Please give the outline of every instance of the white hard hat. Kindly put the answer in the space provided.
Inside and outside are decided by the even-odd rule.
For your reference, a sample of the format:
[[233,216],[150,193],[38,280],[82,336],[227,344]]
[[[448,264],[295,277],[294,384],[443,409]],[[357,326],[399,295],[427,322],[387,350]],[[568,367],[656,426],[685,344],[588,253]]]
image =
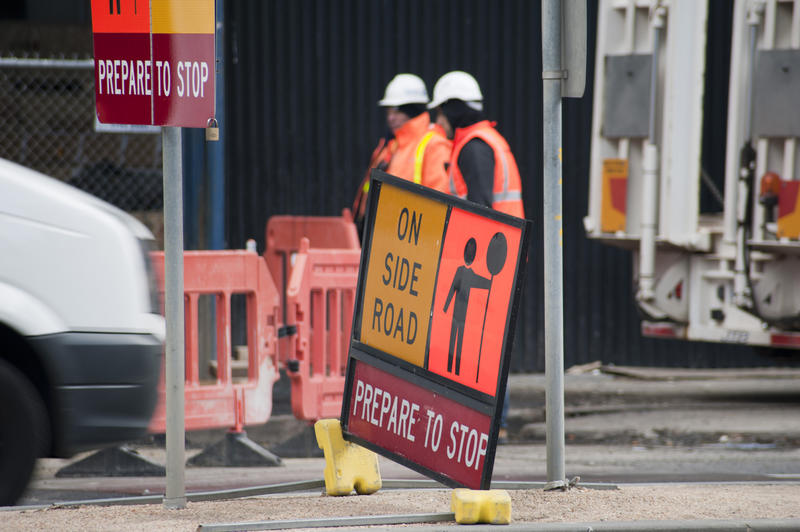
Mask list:
[[407,104],[426,104],[429,100],[427,90],[424,81],[416,75],[404,73],[396,75],[389,83],[386,88],[384,97],[378,103],[379,106],[388,107],[394,107]]
[[428,108],[433,108],[437,107],[451,99],[458,99],[464,101],[470,107],[476,110],[482,110],[482,103],[483,97],[478,83],[474,77],[467,73],[462,71],[452,71],[443,75],[436,83],[434,87],[432,101],[428,104]]

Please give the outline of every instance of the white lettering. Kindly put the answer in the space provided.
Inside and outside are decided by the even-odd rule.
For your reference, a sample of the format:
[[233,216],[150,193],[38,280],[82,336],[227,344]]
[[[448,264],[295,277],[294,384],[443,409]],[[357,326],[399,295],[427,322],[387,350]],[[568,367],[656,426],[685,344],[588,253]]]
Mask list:
[[163,79],[164,95],[168,97],[171,91],[171,75],[170,66],[169,62],[164,62],[163,71],[162,70],[163,75]]
[[450,443],[446,448],[446,452],[449,459],[451,459],[455,456],[456,452],[456,438],[455,436],[458,430],[458,422],[454,421],[451,425],[450,430]]
[[364,384],[362,380],[358,380],[356,384],[355,400],[353,407],[353,415],[356,415],[358,404],[363,398],[364,392]]
[[137,74],[136,72],[137,84],[137,95],[144,95],[144,65],[141,60],[137,60],[136,64],[136,68]]
[[464,439],[470,428],[463,424],[460,425],[461,431],[461,437],[460,444],[458,452],[457,462],[461,463],[462,454],[464,446]]
[[415,403],[412,403],[410,415],[409,419],[408,430],[406,437],[409,441],[413,442],[415,441],[415,437],[412,431],[413,427],[416,422],[416,414],[420,409],[419,405]]
[[379,426],[383,426],[384,415],[390,411],[392,399],[392,395],[384,391],[382,400],[381,405],[379,422]]
[[106,74],[105,65],[105,60],[97,60],[98,80],[98,88],[99,94],[103,94],[103,88],[102,83],[105,78]]
[[163,61],[156,61],[155,63],[157,76],[156,77],[157,95],[161,97],[162,89],[162,81],[163,77],[162,73],[162,69]]
[[183,78],[183,63],[178,61],[178,65],[177,74],[179,83],[177,88],[178,96],[181,97],[183,96],[184,87]]
[[106,60],[106,90],[107,94],[114,94],[113,87],[113,60]]
[[406,423],[409,415],[410,409],[410,404],[407,399],[403,399],[401,406],[400,417],[398,425],[398,434],[406,434]]
[[392,425],[396,434],[397,430],[397,409],[398,399],[395,395],[393,402],[389,421],[387,427],[387,431],[392,431]]
[[[478,448],[478,434],[477,430],[473,429],[469,432],[467,439],[467,449],[465,455],[465,465],[470,468],[477,456]],[[472,451],[470,455],[470,450]]]
[[375,413],[379,406],[379,401],[378,397],[383,394],[383,390],[379,388],[375,387],[374,391],[374,395],[372,403],[372,406],[370,410],[370,416],[369,421],[374,425],[380,426],[375,416]]
[[114,67],[113,74],[113,91],[115,95],[121,94],[118,86],[118,82],[120,78],[119,72],[120,66],[120,60],[114,60],[113,63]]
[[193,97],[197,98],[199,96],[201,83],[200,78],[201,78],[200,73],[199,63],[195,62],[192,65],[192,93]]
[[145,93],[148,97],[152,95],[151,72],[151,60],[146,60],[144,69],[145,75]]
[[201,80],[200,97],[203,98],[204,96],[204,88],[205,84],[208,79],[209,75],[209,70],[207,62],[201,62]]
[[[441,440],[443,421],[443,416],[440,414],[437,415],[433,410],[427,410],[428,424],[427,422],[424,447],[428,447],[430,441],[430,447],[434,452],[438,450]],[[431,421],[433,421],[433,427],[431,427]]]
[[480,433],[480,441],[478,447],[478,455],[475,461],[475,465],[474,467],[476,471],[481,460],[481,458],[486,456],[488,445],[488,434],[484,433]]
[[183,61],[184,68],[186,77],[185,92],[185,97],[189,97],[190,95],[191,71],[190,73],[192,62],[190,61]]
[[137,95],[136,84],[136,72],[135,63],[132,59],[130,62],[129,79],[129,86],[128,93],[132,95]]
[[121,64],[121,91],[124,96],[125,90],[125,84],[128,79],[129,75],[128,62],[122,59]]
[[369,419],[368,415],[370,406],[372,400],[373,392],[373,388],[371,384],[366,384],[364,399],[362,406],[361,418],[367,420]]

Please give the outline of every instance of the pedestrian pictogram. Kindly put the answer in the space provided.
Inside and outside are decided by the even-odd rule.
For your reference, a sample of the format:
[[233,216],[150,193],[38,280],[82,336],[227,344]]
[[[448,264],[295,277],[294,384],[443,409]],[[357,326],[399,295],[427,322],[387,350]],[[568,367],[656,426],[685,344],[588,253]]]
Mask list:
[[514,320],[520,296],[529,222],[409,183],[375,170],[372,177],[341,421],[345,438],[355,441],[449,485],[485,489],[489,487],[513,336]]

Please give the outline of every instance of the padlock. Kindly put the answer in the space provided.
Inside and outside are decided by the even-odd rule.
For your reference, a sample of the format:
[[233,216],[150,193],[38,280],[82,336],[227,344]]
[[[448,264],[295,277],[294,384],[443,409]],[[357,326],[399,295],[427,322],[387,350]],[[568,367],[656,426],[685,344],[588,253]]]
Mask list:
[[214,118],[210,118],[207,123],[207,126],[205,130],[205,137],[206,141],[219,141],[219,129],[217,120]]

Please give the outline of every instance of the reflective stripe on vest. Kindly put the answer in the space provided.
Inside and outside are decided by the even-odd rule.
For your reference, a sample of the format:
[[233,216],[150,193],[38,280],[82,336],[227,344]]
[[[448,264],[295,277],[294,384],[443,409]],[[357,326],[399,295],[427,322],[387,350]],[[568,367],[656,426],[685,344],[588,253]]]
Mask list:
[[448,172],[449,180],[450,194],[454,196],[458,197],[462,199],[466,199],[467,194],[458,194],[455,182],[453,165],[452,164]]
[[421,184],[422,178],[422,171],[424,154],[426,146],[433,136],[434,132],[429,130],[422,138],[415,152],[415,160],[414,167],[413,182],[417,184]]
[[503,187],[501,193],[494,192],[494,186],[493,189],[493,202],[495,203],[511,199],[507,197],[510,194],[509,189],[509,181],[508,164],[506,156],[503,150],[495,150],[493,147],[493,151],[499,155],[502,163],[503,179]]

